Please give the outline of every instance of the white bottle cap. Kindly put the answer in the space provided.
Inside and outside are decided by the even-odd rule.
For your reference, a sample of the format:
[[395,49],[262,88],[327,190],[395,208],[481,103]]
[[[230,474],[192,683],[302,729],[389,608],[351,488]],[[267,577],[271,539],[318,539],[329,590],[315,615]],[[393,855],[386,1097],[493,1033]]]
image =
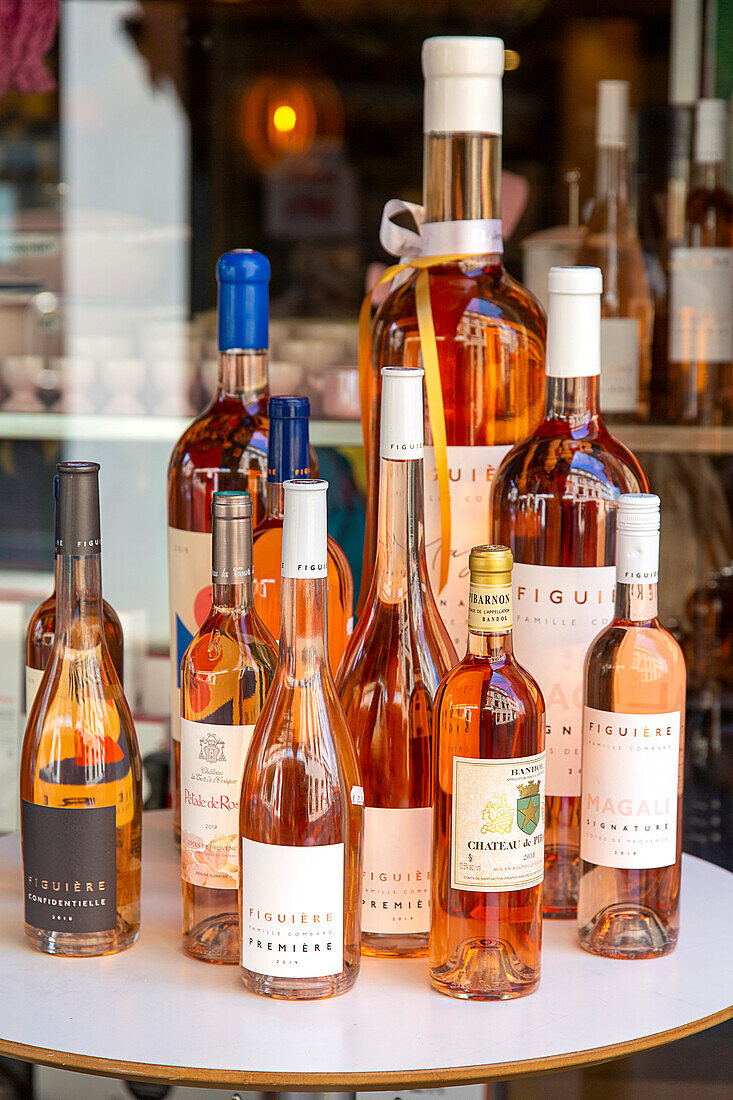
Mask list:
[[475,132],[502,135],[502,77],[504,69],[504,44],[501,39],[486,37],[443,36],[425,39],[422,49],[422,66],[425,80],[423,132]]
[[600,375],[600,350],[602,274],[598,267],[552,267],[548,276],[548,311],[546,353],[546,373],[548,377],[587,377]]
[[327,576],[327,513],[326,496],[329,482],[321,479],[286,480],[283,484],[284,496],[284,512],[282,546],[282,577],[302,579],[315,579]]
[[380,458],[392,460],[415,460],[423,458],[423,380],[424,372],[422,368],[384,367],[381,371],[382,383],[380,445]]
[[626,148],[628,140],[629,102],[630,82],[619,80],[601,80],[597,84],[596,147],[607,147]]
[[726,101],[721,99],[701,99],[696,103],[695,121],[694,160],[699,163],[712,163],[725,161],[726,151],[727,107]]
[[621,494],[617,514],[617,582],[629,584],[657,583],[658,579],[660,528],[660,499],[656,494]]

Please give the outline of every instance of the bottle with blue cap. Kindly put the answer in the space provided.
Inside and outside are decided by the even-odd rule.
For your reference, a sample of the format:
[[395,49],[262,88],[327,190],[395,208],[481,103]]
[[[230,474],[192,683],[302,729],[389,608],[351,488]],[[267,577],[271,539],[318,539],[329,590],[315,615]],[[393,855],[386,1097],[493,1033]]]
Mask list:
[[264,515],[268,428],[268,326],[270,265],[265,255],[250,249],[236,249],[222,255],[217,263],[219,368],[217,390],[209,406],[194,420],[175,445],[168,467],[168,505],[171,681],[171,716],[174,757],[173,803],[176,839],[180,839],[180,671],[182,657],[209,609],[211,592],[211,528],[212,498],[215,491],[248,491],[252,496],[254,524]]
[[[309,426],[310,404],[308,398],[297,396],[270,397],[268,408],[270,430],[269,434],[267,476],[267,512],[254,533],[254,598],[256,610],[273,636],[278,637],[280,621],[281,569],[284,508],[284,481],[310,477],[311,465],[309,442]],[[335,676],[353,627],[353,581],[351,571],[344,553],[332,537],[327,538],[328,569],[327,582],[328,604],[328,645],[330,666]]]

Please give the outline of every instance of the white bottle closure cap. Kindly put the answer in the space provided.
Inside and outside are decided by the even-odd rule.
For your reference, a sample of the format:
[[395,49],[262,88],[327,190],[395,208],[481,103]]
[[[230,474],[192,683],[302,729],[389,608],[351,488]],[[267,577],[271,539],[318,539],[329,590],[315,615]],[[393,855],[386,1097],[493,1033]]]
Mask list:
[[315,580],[327,576],[327,513],[326,496],[329,482],[321,479],[286,480],[283,484],[284,496],[284,511],[282,549],[282,577]]
[[725,100],[719,99],[701,99],[696,103],[695,121],[694,160],[699,163],[711,163],[724,161],[726,154],[727,104]]
[[597,84],[596,147],[607,147],[626,148],[628,140],[629,102],[630,82],[619,80],[601,80]]
[[422,368],[384,367],[381,371],[382,383],[380,445],[380,458],[392,460],[415,460],[423,458],[424,431],[423,426],[423,382],[424,372]]
[[422,66],[425,79],[424,112],[424,132],[475,132],[501,135],[502,131],[502,93],[501,82],[504,69],[504,42],[499,38],[464,36],[441,36],[425,40],[422,49]]
[[660,528],[660,499],[656,494],[634,494],[624,494],[620,496],[617,517],[617,560],[616,571],[617,583],[634,584],[658,583]]
[[600,375],[600,350],[602,274],[598,267],[552,267],[548,275],[548,292],[549,296],[546,351],[546,373],[548,377],[589,377]]

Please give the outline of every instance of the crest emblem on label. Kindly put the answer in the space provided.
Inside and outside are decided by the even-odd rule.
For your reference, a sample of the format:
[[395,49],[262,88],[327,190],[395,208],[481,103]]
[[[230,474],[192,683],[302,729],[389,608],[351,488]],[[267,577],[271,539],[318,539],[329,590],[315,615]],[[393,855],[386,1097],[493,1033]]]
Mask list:
[[518,787],[520,795],[516,802],[517,822],[520,829],[528,835],[532,834],[539,824],[541,804],[540,799],[540,783],[536,781],[531,781]]
[[225,744],[224,740],[217,736],[212,730],[199,740],[200,747],[199,760],[203,760],[209,763],[226,762],[226,757],[224,752]]

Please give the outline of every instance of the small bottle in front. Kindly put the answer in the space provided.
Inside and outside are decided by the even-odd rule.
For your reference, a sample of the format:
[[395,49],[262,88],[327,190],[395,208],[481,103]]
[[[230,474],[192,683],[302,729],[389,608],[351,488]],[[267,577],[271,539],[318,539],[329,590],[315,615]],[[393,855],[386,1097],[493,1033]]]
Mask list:
[[245,756],[277,663],[276,644],[254,609],[252,585],[252,499],[248,493],[224,491],[214,493],[212,505],[212,603],[207,617],[183,657],[181,675],[181,856],[183,943],[187,953],[205,962],[237,964],[239,957],[239,924],[237,899],[239,879],[239,801]]
[[605,428],[599,396],[602,273],[598,268],[556,267],[549,271],[549,292],[545,418],[532,435],[512,450],[501,465],[491,490],[492,540],[509,546],[513,551],[514,647],[517,658],[538,679],[546,704],[546,818],[543,902],[545,917],[575,919],[577,906],[581,772],[583,659],[592,640],[613,619],[615,584],[616,516],[620,494],[647,490],[646,479],[635,457]]
[[58,554],[54,643],[25,730],[20,771],[21,824],[26,937],[35,948],[50,954],[80,957],[117,953],[136,941],[140,924],[141,831],[141,764],[134,724],[108,648],[102,613],[98,464],[91,462],[59,463],[58,514],[55,549]]
[[512,649],[512,553],[506,546],[479,546],[471,550],[468,622],[468,650],[462,662],[446,676],[435,699],[433,786],[433,859],[430,943],[430,978],[435,989],[461,999],[502,1000],[530,994],[540,981],[545,806],[544,789],[544,702],[538,684],[515,660]]
[[335,687],[328,662],[326,504],[327,481],[314,479],[285,481],[279,656],[273,682],[254,732],[245,764],[240,803],[241,872],[240,879],[241,974],[246,986],[254,992],[290,1000],[315,999],[341,994],[354,985],[360,966],[363,792],[355,749]]
[[[267,471],[267,511],[254,531],[254,592],[255,608],[270,632],[275,636],[279,633],[284,498],[283,483],[287,480],[310,477],[311,462],[309,439],[310,402],[306,396],[277,396],[269,398],[268,407],[269,426]],[[353,581],[350,567],[344,553],[332,537],[328,536],[327,544],[328,558],[327,592],[328,596],[328,643],[330,667],[335,677],[353,627]]]
[[430,917],[431,757],[434,696],[442,679],[458,659],[437,608],[430,581],[425,552],[423,494],[423,369],[382,368],[379,523],[375,572],[366,603],[339,670],[337,688],[355,742],[364,784],[364,862],[361,951],[370,955],[414,956],[427,953]]
[[[55,634],[56,612],[56,593],[59,581],[60,555],[55,550],[54,561],[54,589],[51,595],[39,604],[30,619],[26,634],[25,701],[25,712],[28,716],[52,649]],[[123,633],[119,618],[107,601],[102,600],[102,618],[108,649],[121,683],[123,682]],[[58,524],[58,477],[54,477],[55,524]]]
[[660,625],[657,616],[660,511],[658,497],[652,494],[630,494],[620,497],[618,520],[616,607],[613,622],[601,632],[590,647],[585,664],[578,929],[581,946],[595,954],[618,959],[645,959],[670,953],[678,939],[682,820],[683,741],[686,678],[683,654],[676,640]]

